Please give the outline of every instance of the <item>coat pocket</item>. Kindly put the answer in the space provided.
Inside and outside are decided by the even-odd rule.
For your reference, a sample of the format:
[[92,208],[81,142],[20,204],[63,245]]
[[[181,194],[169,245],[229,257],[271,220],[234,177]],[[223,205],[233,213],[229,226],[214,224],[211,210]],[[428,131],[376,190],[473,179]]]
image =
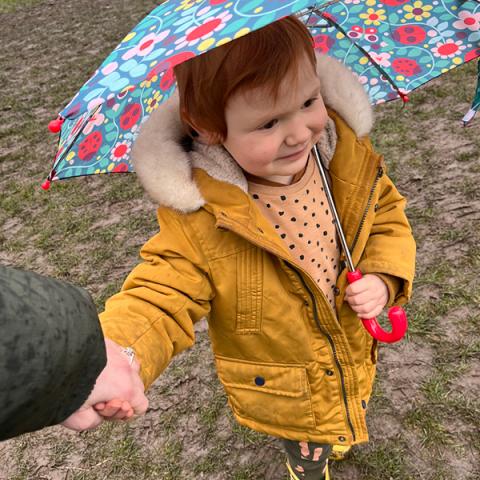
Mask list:
[[310,388],[306,368],[301,365],[284,365],[260,363],[251,363],[216,356],[216,363],[218,375],[226,391],[231,408],[238,417],[256,421],[260,424],[267,424],[275,426],[284,426],[293,429],[315,429],[315,424],[312,407]]
[[258,248],[249,248],[239,253],[236,258],[237,264],[237,300],[236,323],[236,334],[255,334],[261,331],[262,308],[263,302],[263,252]]

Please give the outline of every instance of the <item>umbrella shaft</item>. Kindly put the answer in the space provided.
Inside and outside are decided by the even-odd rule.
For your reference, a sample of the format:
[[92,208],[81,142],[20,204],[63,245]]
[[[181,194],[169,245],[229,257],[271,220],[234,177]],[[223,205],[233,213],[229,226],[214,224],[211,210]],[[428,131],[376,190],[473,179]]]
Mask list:
[[342,228],[331,192],[325,170],[320,157],[317,146],[314,144],[313,151],[315,160],[319,169],[322,180],[324,186],[324,190],[326,194],[328,203],[333,216],[336,230],[339,237],[342,248],[345,254],[349,271],[353,272],[355,269],[353,262],[344,233]]

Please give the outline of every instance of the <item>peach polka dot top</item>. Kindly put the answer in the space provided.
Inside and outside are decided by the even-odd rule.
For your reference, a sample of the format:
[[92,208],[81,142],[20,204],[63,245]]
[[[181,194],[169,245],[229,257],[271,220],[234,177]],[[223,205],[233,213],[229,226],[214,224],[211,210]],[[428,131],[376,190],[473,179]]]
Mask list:
[[313,160],[309,159],[303,176],[296,182],[290,185],[264,185],[249,181],[249,192],[265,216],[273,225],[278,234],[286,244],[292,255],[311,276],[323,292],[333,309],[335,302],[334,290],[338,273],[340,252],[338,239],[330,210],[318,168]]

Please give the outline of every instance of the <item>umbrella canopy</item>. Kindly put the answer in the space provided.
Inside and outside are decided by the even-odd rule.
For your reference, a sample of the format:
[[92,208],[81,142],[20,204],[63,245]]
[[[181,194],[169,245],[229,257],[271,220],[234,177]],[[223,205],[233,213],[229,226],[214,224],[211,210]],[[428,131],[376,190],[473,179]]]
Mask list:
[[338,59],[349,66],[358,76],[360,81],[368,92],[372,103],[379,103],[401,97],[436,77],[462,64],[480,56],[480,3],[476,0],[445,0],[440,2],[435,0],[366,0],[345,0],[331,6],[323,12],[312,13],[307,21],[315,40],[315,48]]
[[168,0],[148,14],[117,46],[59,115],[59,119],[50,126],[53,131],[60,131],[59,145],[54,164],[44,188],[48,188],[51,180],[101,173],[131,172],[130,151],[140,126],[175,90],[173,68],[178,64],[291,14],[297,14],[311,29],[317,50],[333,56],[345,63],[358,75],[374,104],[397,98],[454,67],[480,55],[480,3],[476,0],[415,0],[346,0],[342,1],[280,0],[235,0],[188,0],[174,1]]

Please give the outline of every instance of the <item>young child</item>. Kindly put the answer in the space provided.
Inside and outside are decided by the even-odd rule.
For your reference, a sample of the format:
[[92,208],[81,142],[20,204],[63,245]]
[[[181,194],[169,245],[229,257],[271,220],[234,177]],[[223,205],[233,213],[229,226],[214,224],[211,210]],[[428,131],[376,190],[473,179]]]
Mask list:
[[[109,299],[101,319],[105,335],[123,347],[132,347],[141,365],[141,376],[146,388],[164,371],[172,357],[194,344],[194,323],[207,316],[217,371],[236,419],[244,426],[284,439],[291,479],[318,480],[328,475],[327,460],[334,444],[346,447],[368,440],[365,416],[375,372],[377,346],[357,318],[377,316],[387,304],[404,303],[410,296],[414,272],[415,244],[404,210],[405,202],[388,177],[382,157],[374,152],[367,135],[372,126],[372,110],[362,87],[347,69],[328,57],[316,57],[308,30],[295,17],[288,17],[175,67],[179,94],[157,110],[141,130],[132,152],[139,179],[158,205],[159,232],[142,247],[143,262],[130,273],[120,293]],[[319,146],[354,263],[364,274],[363,279],[347,287],[344,255],[340,251],[322,183],[310,149],[315,143]],[[121,418],[127,416],[118,403],[97,406],[106,417]]]

